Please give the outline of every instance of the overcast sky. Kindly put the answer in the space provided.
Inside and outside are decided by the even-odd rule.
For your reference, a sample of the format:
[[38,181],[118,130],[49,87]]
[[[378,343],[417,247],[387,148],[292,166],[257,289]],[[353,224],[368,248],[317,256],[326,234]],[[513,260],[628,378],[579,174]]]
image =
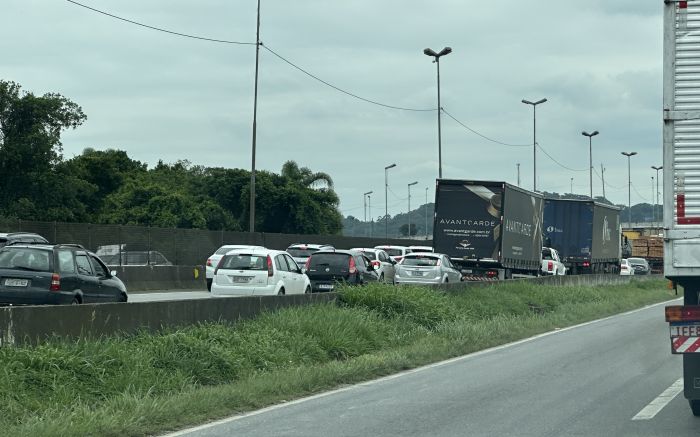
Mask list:
[[[493,1],[457,0],[356,0],[343,2],[323,0],[262,0],[261,39],[266,46],[326,81],[365,98],[390,105],[412,108],[436,108],[436,66],[421,51],[451,46],[454,52],[441,59],[442,107],[461,122],[491,139],[512,144],[532,144],[532,109],[520,100],[549,99],[537,109],[537,141],[554,159],[577,172],[562,168],[538,150],[537,159],[538,190],[569,192],[571,176],[575,193],[588,194],[588,141],[580,131],[601,131],[593,140],[593,163],[599,174],[601,162],[606,168],[606,197],[617,203],[627,203],[627,162],[621,151],[638,151],[632,159],[632,204],[651,201],[651,165],[662,165],[661,127],[662,69],[662,2],[633,0],[507,0]],[[250,169],[255,45],[232,45],[188,39],[139,27],[81,8],[63,0],[0,0],[0,79],[16,81],[33,93],[59,92],[82,106],[88,121],[62,138],[67,159],[87,148],[118,148],[151,166],[160,159],[171,163],[185,158],[195,164]],[[384,166],[398,164],[390,173],[389,214],[406,211],[407,184],[414,181],[412,207],[424,202],[426,186],[432,201],[437,170],[437,113],[402,111],[369,104],[341,93],[314,80],[261,49],[258,119],[257,168],[278,172],[286,159],[333,175],[343,214],[363,218],[363,192],[372,190],[372,216],[384,210]],[[179,32],[218,39],[255,42],[255,0],[121,0],[78,0],[84,4],[132,20]],[[516,165],[521,164],[521,186],[533,189],[533,147],[507,147],[479,137],[443,115],[442,131],[443,177],[517,182]],[[593,195],[602,195],[602,180],[594,173]]]

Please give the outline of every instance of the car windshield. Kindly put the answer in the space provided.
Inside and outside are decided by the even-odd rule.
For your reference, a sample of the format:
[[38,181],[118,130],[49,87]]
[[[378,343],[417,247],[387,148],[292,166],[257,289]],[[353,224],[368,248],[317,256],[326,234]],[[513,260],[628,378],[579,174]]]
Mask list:
[[267,257],[262,255],[240,254],[233,255],[228,255],[224,256],[218,269],[233,270],[252,270],[256,271],[267,270]]
[[292,257],[301,258],[307,258],[313,254],[313,253],[318,251],[320,249],[310,248],[288,248],[287,251]]
[[311,256],[310,268],[319,267],[319,266],[335,268],[347,268],[349,265],[349,259],[350,255],[342,253],[322,253]]
[[0,251],[0,268],[9,269],[15,269],[33,271],[40,271],[47,272],[51,270],[50,256],[51,252],[47,250],[27,248],[9,248],[4,250]]
[[630,258],[627,260],[631,263],[636,264],[646,264],[646,260],[641,258]]
[[401,256],[404,254],[403,253],[402,249],[390,248],[386,248],[384,249],[383,249],[388,255],[393,256]]
[[377,256],[375,252],[367,251],[362,251],[363,256],[364,255],[371,260],[376,260],[377,258]]
[[438,266],[440,260],[436,257],[414,256],[405,257],[402,262],[403,265],[414,266]]

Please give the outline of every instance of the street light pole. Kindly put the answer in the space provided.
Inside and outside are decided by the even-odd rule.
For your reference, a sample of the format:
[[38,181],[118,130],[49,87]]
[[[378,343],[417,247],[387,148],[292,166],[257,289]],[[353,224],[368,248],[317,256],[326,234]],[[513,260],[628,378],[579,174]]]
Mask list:
[[516,164],[517,168],[517,184],[520,188],[521,183],[520,174],[520,163],[518,163]]
[[651,176],[651,190],[652,194],[651,198],[652,208],[652,227],[654,226],[655,220],[655,209],[653,204],[654,202],[654,176]]
[[628,158],[628,227],[631,227],[631,170],[631,156],[637,155],[637,152],[622,152],[620,153]]
[[411,227],[411,221],[410,217],[411,209],[410,205],[411,197],[411,186],[415,185],[419,182],[415,181],[413,182],[408,184],[408,232],[408,236],[411,237],[411,230],[410,225]]
[[[659,170],[663,170],[663,166],[651,166],[652,169],[656,170],[656,201],[654,207],[654,217],[656,217],[656,212],[657,206],[659,203]],[[659,220],[660,223],[663,220]]]
[[547,101],[546,97],[535,102],[533,102],[523,99],[521,103],[532,105],[533,109],[533,191],[537,192],[536,187],[536,149],[537,145],[536,138],[536,106],[542,103],[548,102]]
[[570,191],[572,195],[573,193],[573,182],[574,178],[572,176],[570,179]]
[[441,104],[440,81],[440,65],[439,58],[452,52],[452,49],[449,47],[445,47],[438,53],[429,48],[424,49],[424,53],[425,55],[433,57],[434,61],[437,65],[437,85],[438,107],[438,160],[439,170],[438,177],[442,179],[442,164],[441,141],[441,115],[442,109]]
[[425,189],[425,231],[426,241],[428,238],[428,192],[429,188],[427,186]]
[[[364,212],[364,219],[366,225],[367,219],[367,200],[368,196],[372,194],[373,192],[374,191],[370,191],[363,194],[363,201],[365,209]],[[371,235],[371,230],[370,232],[370,237]],[[370,215],[371,217],[371,213],[370,211]]]
[[385,239],[389,240],[388,239],[388,170],[397,166],[396,165],[395,163],[385,167]]
[[368,208],[370,219],[370,230],[369,235],[370,239],[372,237],[373,229],[373,219],[371,211],[371,196],[369,193],[367,197],[368,199]]
[[595,132],[589,133],[585,131],[582,132],[582,135],[587,136],[589,139],[589,174],[590,194],[590,198],[593,199],[592,186],[592,174],[593,170],[592,159],[592,137],[598,135],[599,133],[597,130]]
[[256,43],[255,79],[254,82],[254,107],[252,131],[252,156],[251,171],[250,194],[250,204],[249,209],[250,213],[249,220],[249,233],[255,233],[255,206],[256,200],[255,195],[256,173],[256,148],[257,126],[257,112],[259,63],[260,35],[260,0],[257,1],[257,20]]

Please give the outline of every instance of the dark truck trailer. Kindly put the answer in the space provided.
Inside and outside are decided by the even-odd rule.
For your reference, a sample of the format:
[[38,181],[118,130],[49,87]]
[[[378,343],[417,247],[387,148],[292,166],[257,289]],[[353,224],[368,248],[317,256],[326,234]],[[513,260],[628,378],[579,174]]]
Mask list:
[[539,275],[541,266],[543,198],[539,194],[527,191],[504,182],[437,179],[433,242],[435,252],[448,255],[461,270],[466,280],[488,280],[507,279],[520,275]]
[[615,207],[588,200],[558,199],[544,199],[544,245],[556,249],[569,274],[602,273],[614,273],[619,271],[621,248],[620,209]]

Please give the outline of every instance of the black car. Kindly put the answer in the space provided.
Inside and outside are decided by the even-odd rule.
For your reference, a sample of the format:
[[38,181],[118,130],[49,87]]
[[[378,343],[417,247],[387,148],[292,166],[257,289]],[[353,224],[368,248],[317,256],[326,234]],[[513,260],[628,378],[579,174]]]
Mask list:
[[17,244],[5,246],[0,250],[0,305],[76,304],[110,302],[126,302],[128,298],[126,287],[106,266],[95,254],[78,245],[22,245]]
[[17,244],[47,244],[50,242],[40,235],[35,233],[21,232],[14,232],[12,233],[0,233],[0,248],[8,245]]
[[307,262],[306,274],[309,278],[311,283],[312,292],[322,292],[334,290],[337,283],[341,282],[353,285],[362,285],[371,282],[377,282],[379,277],[369,259],[360,252],[337,250],[335,251],[320,251],[312,253]]

